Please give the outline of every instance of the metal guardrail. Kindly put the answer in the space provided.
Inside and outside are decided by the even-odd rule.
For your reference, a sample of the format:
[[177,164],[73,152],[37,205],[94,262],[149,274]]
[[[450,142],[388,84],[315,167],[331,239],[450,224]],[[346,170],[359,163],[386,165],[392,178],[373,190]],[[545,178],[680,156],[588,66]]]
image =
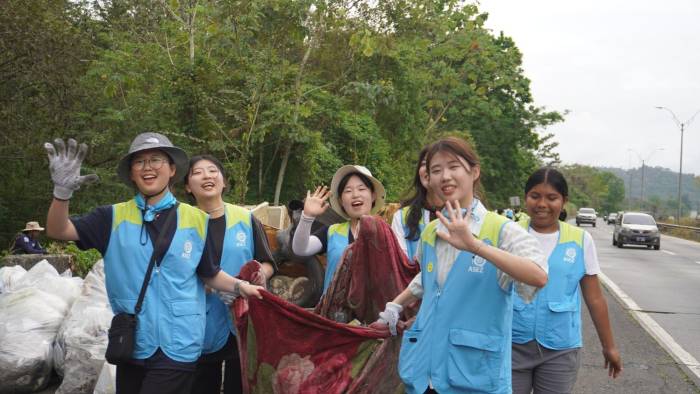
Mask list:
[[687,226],[664,223],[660,223],[656,222],[658,227],[674,229],[685,229],[697,232],[700,232],[700,227]]

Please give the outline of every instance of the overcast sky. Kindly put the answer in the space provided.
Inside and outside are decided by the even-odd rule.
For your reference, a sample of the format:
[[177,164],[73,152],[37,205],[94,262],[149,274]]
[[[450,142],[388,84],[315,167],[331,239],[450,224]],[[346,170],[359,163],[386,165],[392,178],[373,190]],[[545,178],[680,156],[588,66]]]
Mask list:
[[[571,111],[564,122],[546,129],[555,134],[560,145],[558,150],[564,162],[627,168],[642,166],[638,155],[627,151],[633,149],[652,166],[662,166],[678,172],[680,145],[680,132],[669,113],[653,107],[664,106],[673,110],[682,123],[700,109],[700,0],[563,1],[559,0],[481,0],[479,9],[490,14],[486,25],[497,34],[501,31],[513,38],[523,54],[525,75],[531,79],[531,88],[537,105],[560,111]],[[683,162],[683,172],[700,175],[700,114],[685,130]]]

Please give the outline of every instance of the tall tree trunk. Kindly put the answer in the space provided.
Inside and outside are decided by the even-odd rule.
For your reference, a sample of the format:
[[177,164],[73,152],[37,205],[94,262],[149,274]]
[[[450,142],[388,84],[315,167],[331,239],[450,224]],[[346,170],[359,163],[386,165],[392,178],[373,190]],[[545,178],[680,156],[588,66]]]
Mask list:
[[287,165],[289,157],[291,153],[291,144],[285,145],[282,157],[282,160],[276,183],[274,199],[273,205],[279,205],[279,199],[281,192],[281,188],[283,183]]
[[[293,131],[298,131],[298,123],[301,100],[303,95],[302,88],[302,79],[306,64],[307,64],[312,50],[320,34],[322,28],[323,16],[319,15],[318,23],[311,36],[304,55],[300,64],[299,70],[295,80],[295,110],[293,116],[292,123]],[[281,191],[281,187],[283,182],[289,157],[293,147],[293,141],[290,137],[290,141],[285,145],[282,157],[282,162],[280,166],[280,170],[278,174],[274,198],[274,205],[278,205]]]

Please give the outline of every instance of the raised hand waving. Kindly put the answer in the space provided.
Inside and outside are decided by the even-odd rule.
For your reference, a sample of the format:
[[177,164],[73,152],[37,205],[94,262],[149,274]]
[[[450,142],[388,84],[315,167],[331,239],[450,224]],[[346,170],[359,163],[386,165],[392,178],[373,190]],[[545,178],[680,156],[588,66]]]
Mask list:
[[332,194],[329,190],[327,186],[318,186],[312,195],[311,191],[307,191],[307,196],[304,202],[304,207],[303,212],[305,216],[310,217],[316,217],[322,214],[327,210],[329,206],[328,199]]

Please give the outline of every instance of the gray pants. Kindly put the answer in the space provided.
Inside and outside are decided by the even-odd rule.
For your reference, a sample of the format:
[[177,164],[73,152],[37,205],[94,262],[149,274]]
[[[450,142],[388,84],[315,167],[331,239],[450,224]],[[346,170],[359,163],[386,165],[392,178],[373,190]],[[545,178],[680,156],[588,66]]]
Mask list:
[[552,393],[561,394],[572,393],[580,364],[580,348],[560,350],[552,350],[541,346],[536,340],[523,344],[512,343],[512,385],[514,394],[529,394],[533,391],[537,394]]

